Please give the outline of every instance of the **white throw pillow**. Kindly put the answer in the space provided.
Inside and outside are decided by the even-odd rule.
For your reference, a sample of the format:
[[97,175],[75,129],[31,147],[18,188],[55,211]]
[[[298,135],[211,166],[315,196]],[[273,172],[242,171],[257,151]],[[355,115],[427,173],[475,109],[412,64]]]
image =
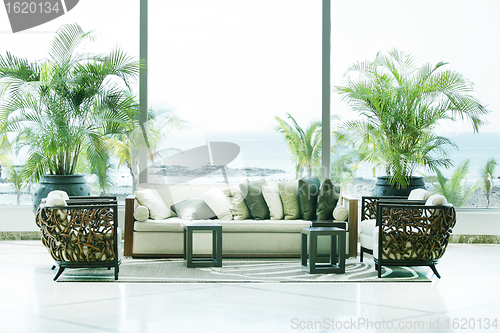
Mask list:
[[262,188],[263,195],[270,212],[270,220],[279,220],[283,219],[283,209],[280,194],[279,188],[277,183],[270,183],[272,184],[263,185]]
[[333,216],[334,220],[339,221],[347,221],[349,213],[348,212],[347,208],[346,208],[343,206],[338,206],[334,209],[333,214]]
[[136,198],[140,205],[146,206],[149,210],[151,217],[156,220],[160,220],[165,219],[174,215],[170,208],[166,205],[156,189],[153,188],[136,191],[134,193]]
[[146,221],[149,217],[150,211],[149,213],[149,209],[146,206],[140,205],[134,209],[134,216],[135,220],[142,222]]
[[425,196],[427,192],[425,189],[418,188],[411,191],[408,197],[408,200],[426,200]]
[[66,200],[69,199],[69,198],[66,192],[57,190],[55,191],[51,191],[47,196],[45,203],[48,206],[65,206],[67,205]]
[[205,202],[216,215],[219,220],[232,220],[233,218],[228,201],[225,194],[220,190],[214,187],[200,195]]
[[69,200],[69,196],[68,195],[65,191],[59,190],[54,190],[49,193],[49,196],[52,192],[53,195],[58,195],[64,199],[65,200]]
[[425,205],[436,206],[444,205],[448,203],[446,197],[442,196],[444,195],[436,194],[432,194],[427,200]]

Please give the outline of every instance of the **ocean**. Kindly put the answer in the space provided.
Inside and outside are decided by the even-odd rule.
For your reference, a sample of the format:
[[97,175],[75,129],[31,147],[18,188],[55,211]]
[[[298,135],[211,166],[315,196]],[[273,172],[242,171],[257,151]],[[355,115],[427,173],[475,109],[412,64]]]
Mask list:
[[[283,135],[273,131],[207,132],[180,133],[171,136],[167,141],[167,146],[183,149],[188,149],[214,141],[223,141],[237,144],[241,148],[240,153],[234,161],[227,165],[231,168],[264,168],[281,169],[293,179],[295,173],[290,153]],[[458,149],[449,148],[448,153],[456,167],[465,160],[469,158],[469,171],[468,182],[472,182],[480,178],[480,172],[489,158],[495,158],[500,164],[500,145],[495,144],[500,141],[500,133],[487,132],[478,134],[470,133],[449,134],[445,136],[451,139],[457,145]],[[364,178],[373,178],[373,165],[363,164],[357,169],[356,176]],[[455,167],[442,170],[443,174],[449,178],[452,174]],[[430,172],[426,170],[418,171],[427,176]],[[384,170],[378,170],[377,175],[382,175]],[[500,174],[500,165],[497,171],[496,179]]]

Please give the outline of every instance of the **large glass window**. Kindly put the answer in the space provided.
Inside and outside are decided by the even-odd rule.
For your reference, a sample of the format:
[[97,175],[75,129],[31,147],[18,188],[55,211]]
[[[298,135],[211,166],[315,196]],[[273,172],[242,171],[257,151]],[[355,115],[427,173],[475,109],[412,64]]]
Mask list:
[[[408,52],[416,57],[418,64],[445,62],[449,63],[449,67],[458,72],[473,82],[477,98],[493,112],[483,119],[489,123],[480,128],[478,134],[473,134],[471,123],[462,121],[452,122],[444,122],[434,129],[435,133],[449,138],[457,144],[458,150],[450,149],[449,154],[454,163],[453,167],[441,170],[445,177],[451,178],[464,161],[469,160],[467,177],[462,176],[466,191],[478,181],[478,187],[465,202],[465,207],[486,207],[486,197],[484,189],[479,186],[482,181],[481,171],[491,157],[500,163],[500,153],[495,144],[500,138],[497,128],[499,102],[496,96],[500,84],[497,79],[499,70],[494,64],[500,53],[500,46],[493,41],[498,39],[500,32],[500,24],[496,18],[500,11],[500,4],[495,1],[483,1],[479,2],[466,0],[451,1],[421,1],[413,3],[390,0],[382,1],[356,1],[332,2],[332,86],[338,85],[342,82],[345,71],[355,62],[367,60],[373,61],[378,52],[387,52],[394,48]],[[369,195],[375,182],[373,165],[362,163],[354,173],[355,183],[348,181],[347,186],[354,196]],[[338,114],[344,119],[356,119],[359,115],[351,110],[338,93],[332,92],[332,114]],[[498,166],[493,176],[493,190],[491,206],[500,207],[500,201],[496,196],[500,173]],[[430,171],[422,169],[415,175],[433,175]],[[375,175],[384,175],[384,169],[378,168]],[[429,183],[429,189],[434,190],[433,186]]]
[[[58,28],[63,24],[78,23],[84,31],[92,31],[96,37],[95,42],[87,44],[85,50],[94,53],[106,53],[118,47],[137,59],[139,58],[139,1],[133,0],[85,0],[78,3],[73,9],[62,16],[39,26],[17,33],[12,32],[6,12],[2,7],[0,11],[0,54],[5,55],[7,51],[18,57],[27,59],[31,61],[42,60],[48,57],[49,46]],[[1,151],[2,158],[8,158],[14,169],[10,170],[9,166],[2,162],[2,171],[0,179],[0,191],[2,195],[2,205],[13,205],[17,204],[16,188],[13,184],[13,173],[19,173],[27,155],[23,150],[19,154],[15,151]],[[122,199],[130,193],[132,180],[126,167],[117,168],[118,160],[113,160],[114,167],[110,175],[114,185],[109,191],[114,194],[119,194]],[[24,184],[20,190],[20,205],[31,205],[33,184]],[[100,194],[100,189],[95,184],[95,179],[87,177],[95,194]],[[134,92],[138,91],[138,86],[133,86]]]
[[[224,0],[196,0],[192,1],[149,1],[149,108],[154,111],[168,110],[186,122],[183,130],[165,130],[167,137],[161,149],[172,148],[185,151],[215,141],[229,142],[239,145],[240,155],[226,166],[226,175],[232,183],[245,178],[295,179],[295,169],[288,150],[284,135],[275,131],[277,124],[276,116],[289,122],[288,112],[302,128],[307,128],[311,122],[321,120],[321,2],[304,0],[244,0],[240,1]],[[166,175],[176,173],[168,158],[156,161],[150,172],[157,174],[167,163]],[[219,171],[190,181],[215,182],[224,182],[224,175]]]

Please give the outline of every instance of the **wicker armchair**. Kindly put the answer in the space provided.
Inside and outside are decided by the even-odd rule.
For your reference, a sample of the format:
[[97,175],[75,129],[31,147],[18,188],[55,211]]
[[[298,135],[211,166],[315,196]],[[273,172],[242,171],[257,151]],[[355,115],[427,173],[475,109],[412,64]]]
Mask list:
[[378,272],[378,277],[381,277],[382,266],[429,266],[438,278],[440,278],[435,265],[445,252],[454,226],[456,222],[456,213],[454,207],[448,204],[437,206],[433,206],[420,203],[395,203],[379,201],[377,205],[376,221],[377,225],[374,231],[375,240],[373,251],[376,268]]
[[54,281],[59,277],[66,268],[105,267],[109,268],[114,267],[115,281],[118,277],[120,260],[117,213],[118,211],[116,197],[70,197],[66,206],[46,206],[42,203],[38,208],[36,215],[36,223],[41,228],[42,242],[56,262],[59,269],[55,276]]

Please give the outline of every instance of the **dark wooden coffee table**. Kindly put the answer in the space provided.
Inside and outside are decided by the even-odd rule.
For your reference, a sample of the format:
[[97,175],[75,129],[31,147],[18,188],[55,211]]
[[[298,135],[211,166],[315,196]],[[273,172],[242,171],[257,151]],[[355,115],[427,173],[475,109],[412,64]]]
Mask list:
[[[301,261],[304,270],[311,274],[328,273],[337,273],[341,274],[345,273],[345,260],[346,238],[346,230],[338,227],[309,227],[307,228],[302,228]],[[318,236],[327,236],[331,237],[331,242],[329,259],[327,263],[320,262],[318,259]],[[308,235],[309,237],[309,265],[308,262]]]
[[[188,268],[201,267],[222,267],[222,228],[221,224],[208,222],[206,223],[197,223],[189,224],[184,226],[184,256],[185,264]],[[193,257],[193,231],[212,231],[212,257],[207,258],[203,257]]]

